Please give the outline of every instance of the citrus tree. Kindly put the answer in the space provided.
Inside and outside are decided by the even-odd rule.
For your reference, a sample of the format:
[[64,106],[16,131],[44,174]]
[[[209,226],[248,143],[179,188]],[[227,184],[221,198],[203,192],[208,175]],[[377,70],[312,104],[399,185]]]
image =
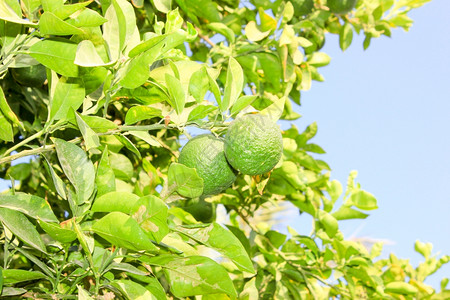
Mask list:
[[[449,299],[448,279],[442,279],[440,290],[423,282],[449,260],[449,256],[434,256],[431,244],[416,242],[415,248],[425,260],[416,267],[392,254],[387,258],[380,258],[382,243],[367,245],[345,238],[339,228],[339,223],[349,219],[365,219],[377,206],[376,198],[356,183],[356,172],[351,173],[345,186],[330,177],[330,166],[319,157],[325,151],[311,140],[318,130],[315,122],[303,130],[290,122],[301,117],[294,108],[300,105],[301,93],[310,89],[313,81],[323,81],[318,69],[330,63],[330,57],[321,51],[328,34],[339,34],[339,46],[343,51],[351,45],[354,34],[365,35],[363,48],[368,48],[373,38],[390,35],[393,28],[409,29],[413,21],[406,14],[429,0],[252,0],[248,1],[226,0],[104,0],[80,2],[76,0],[0,0],[0,177],[11,181],[12,188],[0,194],[0,288],[1,296],[51,299]],[[272,229],[273,211],[288,203],[299,210],[301,218],[310,218],[313,223],[313,232],[297,232],[289,227],[284,233]]]

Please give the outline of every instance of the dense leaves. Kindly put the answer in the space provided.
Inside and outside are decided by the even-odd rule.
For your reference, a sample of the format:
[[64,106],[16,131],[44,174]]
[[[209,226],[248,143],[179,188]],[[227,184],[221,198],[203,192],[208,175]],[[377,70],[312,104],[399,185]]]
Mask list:
[[[339,35],[339,48],[345,50],[352,45],[354,34],[365,34],[364,48],[381,35],[390,36],[392,29],[398,27],[408,30],[412,23],[407,14],[429,0],[389,1],[383,0],[335,1],[316,0],[276,1],[198,0],[122,0],[98,1],[0,0],[0,177],[10,181],[12,187],[0,195],[0,295],[44,299],[76,298],[81,299],[198,299],[449,299],[448,279],[442,279],[440,292],[423,282],[450,260],[449,256],[438,257],[432,253],[432,245],[417,241],[414,248],[425,260],[415,268],[394,255],[381,259],[382,243],[349,241],[338,228],[343,220],[365,218],[378,207],[377,199],[356,182],[356,172],[350,173],[346,188],[331,178],[329,165],[318,157],[326,151],[310,140],[317,134],[317,123],[303,129],[282,121],[283,155],[270,173],[253,176],[239,174],[232,186],[218,195],[206,197],[203,190],[204,181],[196,170],[176,162],[182,145],[201,130],[224,138],[231,120],[244,114],[258,112],[274,120],[297,120],[302,92],[314,88],[313,81],[324,81],[318,70],[331,62],[330,56],[320,51],[330,33]],[[295,232],[290,226],[284,232],[274,231],[275,220],[288,204],[314,223],[312,232]]]

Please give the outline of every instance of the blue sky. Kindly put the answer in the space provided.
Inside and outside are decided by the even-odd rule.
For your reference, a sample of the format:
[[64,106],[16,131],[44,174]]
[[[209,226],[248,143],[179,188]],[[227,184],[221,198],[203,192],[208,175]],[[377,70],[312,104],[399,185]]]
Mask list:
[[[324,83],[314,83],[311,90],[302,94],[302,105],[297,111],[304,116],[294,123],[301,129],[317,120],[319,131],[313,141],[323,147],[328,152],[321,157],[332,166],[332,178],[345,183],[350,170],[359,170],[358,180],[364,189],[374,194],[378,198],[379,209],[372,212],[368,219],[360,221],[344,221],[340,226],[346,236],[367,237],[392,241],[394,243],[385,246],[386,253],[393,252],[401,258],[410,258],[414,266],[421,260],[421,256],[414,252],[414,241],[433,242],[435,252],[450,254],[450,195],[447,190],[450,185],[450,98],[450,36],[447,31],[450,27],[450,0],[434,0],[409,14],[416,21],[408,33],[394,29],[392,38],[374,39],[368,50],[362,51],[362,37],[355,36],[354,44],[343,53],[339,50],[337,37],[329,36],[323,51],[333,57],[330,66],[319,69],[326,79]],[[427,282],[437,289],[441,278],[450,274],[450,265],[447,265]],[[303,233],[309,233],[300,227],[307,220],[301,220],[295,224],[289,224]],[[0,180],[0,191],[6,186]]]
[[[346,236],[368,237],[393,241],[392,245],[385,246],[385,250],[404,258],[410,258],[414,266],[421,260],[421,256],[414,252],[414,241],[433,242],[435,252],[450,254],[450,195],[448,191],[450,179],[450,36],[447,32],[450,27],[450,0],[434,0],[424,6],[409,13],[415,22],[409,32],[394,29],[392,38],[373,39],[368,51],[362,49],[362,37],[357,38],[349,49],[343,53],[339,50],[337,38],[329,36],[323,50],[332,57],[331,64],[319,70],[325,77],[325,83],[314,83],[311,90],[302,94],[302,106],[296,110],[304,116],[295,122],[298,127],[303,128],[314,121],[318,123],[318,133],[313,141],[323,147],[327,153],[321,157],[331,165],[333,178],[345,183],[350,170],[357,170],[359,174],[357,181],[361,183],[362,188],[374,194],[378,198],[379,209],[372,212],[370,217],[361,221],[343,221],[341,228]],[[441,277],[450,277],[450,265],[448,265],[426,282],[437,288]]]

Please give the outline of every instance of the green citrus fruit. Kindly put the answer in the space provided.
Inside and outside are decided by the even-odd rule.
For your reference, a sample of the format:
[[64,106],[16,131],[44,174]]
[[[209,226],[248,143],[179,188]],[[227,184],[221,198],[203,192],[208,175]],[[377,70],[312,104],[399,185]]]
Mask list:
[[259,114],[250,114],[239,117],[230,124],[225,139],[225,154],[228,161],[234,169],[248,175],[257,175],[266,173],[273,169],[279,161],[281,157],[283,148],[281,132],[280,127],[267,116]]
[[328,0],[327,2],[327,6],[329,7],[331,12],[338,14],[346,14],[352,10],[356,5],[357,0]]
[[198,221],[205,223],[209,223],[214,221],[216,217],[216,205],[212,203],[207,202],[200,198],[197,202],[193,203],[188,203],[183,209],[187,212],[188,212]]
[[198,174],[204,180],[203,195],[216,195],[232,185],[236,178],[235,171],[232,169],[227,160],[224,153],[224,139],[218,138],[211,134],[204,134],[193,138],[185,145],[181,151],[179,158],[179,163],[191,168],[195,168]]
[[41,87],[44,83],[47,78],[45,66],[40,64],[38,65],[34,65],[29,67],[17,68],[12,68],[11,73],[15,80],[22,85],[30,87]]

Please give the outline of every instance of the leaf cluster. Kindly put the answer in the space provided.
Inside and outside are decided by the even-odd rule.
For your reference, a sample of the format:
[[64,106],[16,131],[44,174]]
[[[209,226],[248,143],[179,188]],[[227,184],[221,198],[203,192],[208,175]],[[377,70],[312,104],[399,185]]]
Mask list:
[[[312,141],[318,130],[315,122],[302,130],[292,124],[283,130],[283,157],[271,173],[253,177],[240,174],[231,188],[213,197],[200,197],[203,183],[196,170],[176,163],[184,138],[197,130],[207,130],[218,136],[224,135],[231,119],[243,114],[256,111],[277,120],[292,121],[301,117],[294,109],[300,102],[301,93],[310,89],[313,81],[324,80],[318,69],[330,63],[330,57],[321,51],[328,34],[339,34],[339,45],[343,51],[351,45],[354,34],[365,34],[364,48],[368,47],[372,38],[391,35],[391,29],[397,27],[407,30],[413,22],[406,14],[429,0],[360,0],[352,11],[345,15],[332,14],[325,1],[139,0],[64,1],[60,0],[0,0],[0,178],[11,180],[12,187],[0,195],[0,296],[47,299],[321,299],[449,299],[448,279],[443,279],[440,292],[423,282],[449,260],[450,256],[433,256],[431,244],[416,242],[415,248],[425,261],[415,268],[409,262],[394,255],[379,259],[383,243],[370,240],[347,240],[338,227],[343,220],[366,218],[377,206],[376,198],[355,182],[356,172],[350,174],[345,191],[340,182],[331,179],[329,164],[317,157],[326,152]],[[285,207],[293,207],[313,224],[311,233],[299,233],[290,228],[284,233],[273,229],[278,217],[284,217]],[[33,77],[30,67],[45,69],[45,81]],[[32,78],[18,78],[19,72]]]

